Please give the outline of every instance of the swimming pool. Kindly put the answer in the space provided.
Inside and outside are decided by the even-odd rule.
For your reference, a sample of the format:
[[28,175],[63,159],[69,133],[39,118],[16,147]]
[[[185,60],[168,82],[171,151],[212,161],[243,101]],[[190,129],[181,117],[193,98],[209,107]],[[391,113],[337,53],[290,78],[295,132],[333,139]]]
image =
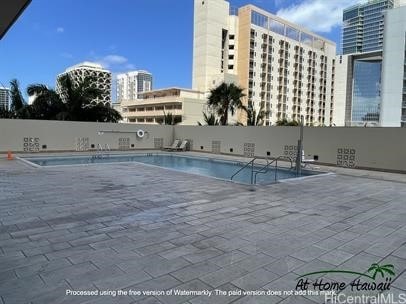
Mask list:
[[[251,183],[251,167],[243,168],[246,162],[232,161],[201,157],[182,156],[177,154],[160,154],[151,153],[147,154],[119,155],[112,155],[96,158],[92,156],[47,157],[35,157],[25,158],[23,159],[42,167],[50,166],[73,165],[79,165],[103,163],[137,162],[176,170],[191,173],[218,178],[226,180],[230,180],[231,176],[240,169],[243,169],[233,179],[234,181],[248,184]],[[269,184],[275,182],[275,167],[270,167],[268,171],[257,175],[257,184]],[[278,167],[276,179],[279,180],[297,178],[295,170],[286,168]],[[321,172],[306,170],[302,170],[301,177],[319,174]],[[255,169],[258,170],[262,168],[262,165],[256,165]]]

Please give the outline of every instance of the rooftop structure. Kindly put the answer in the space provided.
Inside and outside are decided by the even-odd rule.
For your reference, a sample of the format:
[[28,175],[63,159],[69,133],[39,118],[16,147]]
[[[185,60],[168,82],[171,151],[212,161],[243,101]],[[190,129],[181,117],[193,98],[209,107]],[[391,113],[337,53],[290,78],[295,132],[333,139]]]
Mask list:
[[[95,297],[77,296],[78,292],[102,291],[130,290],[137,291],[163,289],[194,290],[212,292],[216,290],[283,290],[297,283],[297,277],[314,271],[354,269],[356,275],[345,274],[348,281],[356,278],[376,263],[394,265],[393,272],[376,278],[379,283],[391,280],[391,289],[380,294],[387,298],[404,288],[406,212],[406,175],[393,173],[320,166],[320,171],[334,171],[320,177],[314,176],[268,185],[249,186],[203,175],[206,169],[222,171],[225,160],[235,170],[253,159],[250,155],[265,156],[269,152],[274,157],[284,152],[291,153],[299,135],[299,128],[277,127],[215,127],[165,126],[59,121],[0,119],[0,149],[23,152],[14,162],[0,157],[1,181],[0,217],[1,276],[0,293],[3,304],[28,303],[53,304],[99,302]],[[389,168],[406,172],[404,157],[406,128],[306,128],[304,142],[307,153],[316,154],[321,163]],[[260,296],[195,295],[175,298],[164,293],[158,297],[160,302],[223,303],[265,302],[294,303],[325,303],[324,296]],[[191,151],[176,154],[159,151],[162,146],[172,144],[175,139],[188,139]],[[35,162],[69,161],[62,166],[38,168],[25,161],[34,155]],[[145,303],[145,295],[122,296],[124,303]],[[114,151],[108,158],[96,152],[98,144],[108,145]],[[328,279],[340,283],[344,274],[328,272]],[[91,165],[69,165],[77,161],[96,161]],[[176,162],[178,170],[159,167],[163,166]],[[205,167],[197,167],[196,160],[207,162]],[[48,150],[63,153],[33,153]],[[117,157],[125,158],[125,162],[115,163]],[[109,304],[114,296],[103,296]],[[148,297],[147,303],[156,302],[155,297]],[[139,158],[150,164],[139,163]]]

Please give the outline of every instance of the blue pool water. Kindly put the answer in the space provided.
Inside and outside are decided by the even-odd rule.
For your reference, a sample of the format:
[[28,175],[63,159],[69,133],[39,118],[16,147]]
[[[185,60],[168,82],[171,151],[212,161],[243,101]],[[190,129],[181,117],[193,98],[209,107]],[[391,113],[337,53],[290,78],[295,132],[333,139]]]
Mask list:
[[[172,154],[139,154],[137,155],[112,155],[102,158],[95,158],[91,156],[55,157],[42,157],[24,158],[27,160],[38,165],[43,166],[70,165],[84,164],[103,163],[130,162],[138,162],[177,170],[201,175],[214,177],[222,179],[229,180],[234,173],[243,167],[245,163],[233,161],[218,160],[210,158],[182,156]],[[269,184],[275,182],[275,168],[271,167],[266,173],[257,175],[257,184]],[[251,168],[246,168],[233,178],[234,181],[250,184],[251,180]],[[278,168],[277,173],[277,180],[293,178],[297,177],[294,169]],[[302,170],[302,176],[307,176],[321,173],[307,170]],[[257,171],[262,167],[258,164]]]

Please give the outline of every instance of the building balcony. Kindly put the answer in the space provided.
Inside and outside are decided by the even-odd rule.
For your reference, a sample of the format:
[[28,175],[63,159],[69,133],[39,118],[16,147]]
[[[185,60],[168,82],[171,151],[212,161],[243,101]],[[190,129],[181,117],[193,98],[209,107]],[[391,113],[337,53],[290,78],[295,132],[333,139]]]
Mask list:
[[[164,111],[162,110],[156,110],[158,111],[153,110],[151,111],[144,111],[130,112],[132,111],[122,113],[122,116],[125,118],[136,118],[155,117],[164,116]],[[183,115],[183,110],[177,109],[165,109],[165,113],[170,113],[173,115]]]

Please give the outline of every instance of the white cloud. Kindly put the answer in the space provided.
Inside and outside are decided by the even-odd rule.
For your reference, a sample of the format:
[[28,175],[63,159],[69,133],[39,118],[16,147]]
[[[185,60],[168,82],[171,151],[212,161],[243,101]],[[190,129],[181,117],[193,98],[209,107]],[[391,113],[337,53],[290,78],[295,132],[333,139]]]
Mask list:
[[365,2],[365,0],[303,0],[301,3],[292,5],[281,9],[277,12],[277,15],[293,23],[299,24],[313,31],[326,33],[330,32],[333,28],[342,24],[342,13],[345,8],[358,3]]
[[101,64],[104,68],[113,70],[114,71],[122,71],[131,70],[135,69],[135,65],[129,62],[128,58],[125,57],[121,55],[115,54],[110,54],[103,57],[98,57],[94,56],[97,63]]
[[128,63],[128,59],[126,57],[119,55],[107,55],[97,61],[105,68],[110,68],[110,67],[119,65],[123,65]]
[[56,32],[58,33],[62,33],[66,30],[62,27],[57,27]]

